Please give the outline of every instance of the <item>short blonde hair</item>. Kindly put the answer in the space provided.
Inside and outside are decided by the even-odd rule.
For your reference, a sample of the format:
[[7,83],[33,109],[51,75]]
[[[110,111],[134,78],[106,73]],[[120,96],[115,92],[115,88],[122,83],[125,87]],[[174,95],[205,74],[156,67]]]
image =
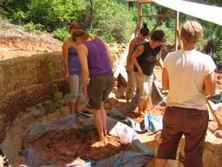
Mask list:
[[181,33],[181,37],[186,39],[188,41],[193,43],[197,43],[203,36],[203,28],[199,22],[193,20],[189,20],[185,22],[182,26]]

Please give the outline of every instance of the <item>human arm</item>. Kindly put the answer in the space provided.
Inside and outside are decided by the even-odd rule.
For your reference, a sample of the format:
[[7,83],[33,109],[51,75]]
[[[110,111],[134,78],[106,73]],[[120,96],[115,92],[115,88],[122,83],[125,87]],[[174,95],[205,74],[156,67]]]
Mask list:
[[110,65],[111,65],[112,69],[114,68],[114,65],[111,53],[111,51],[108,45],[105,43],[105,45],[107,52],[108,57]]
[[162,51],[166,48],[163,47],[166,47],[162,45],[162,46],[159,47],[159,52],[157,53],[156,60],[155,64],[161,67],[162,70],[164,66],[163,60],[161,56],[162,55]]
[[156,64],[160,66],[162,70],[164,68],[164,64],[160,54],[160,52],[157,58]]
[[163,91],[168,91],[170,89],[169,78],[169,69],[168,71],[169,65],[168,66],[170,59],[170,55],[168,54],[165,58],[163,62],[162,71],[162,85]]
[[213,96],[215,94],[216,84],[215,73],[214,72],[207,74],[204,78],[204,92],[207,97]]
[[138,46],[135,50],[130,58],[131,59],[129,65],[132,69],[134,65],[135,65],[139,72],[139,73],[143,73],[141,68],[137,60],[137,59],[144,51],[144,46],[140,45],[142,46]]
[[169,90],[169,78],[168,71],[166,67],[163,67],[162,72],[162,86],[163,90]]
[[132,70],[130,68],[131,66],[129,65],[133,63],[130,62],[132,61],[131,57],[136,46],[135,39],[131,40],[131,41],[129,45],[127,58],[127,62],[126,69],[128,70]]
[[86,96],[87,96],[87,87],[89,80],[89,75],[88,62],[87,58],[88,54],[88,50],[84,44],[82,44],[78,46],[78,49],[77,49],[80,62],[81,68],[81,73],[83,85],[83,91]]
[[68,44],[67,40],[65,41],[64,42],[62,48],[63,57],[64,61],[64,78],[67,79],[68,79],[69,75],[68,64]]
[[203,82],[203,88],[205,96],[210,97],[208,96],[213,96],[215,93],[216,85],[216,81],[215,72],[216,66],[214,62],[210,56],[208,57],[206,57],[204,68],[204,70],[203,77],[204,75]]

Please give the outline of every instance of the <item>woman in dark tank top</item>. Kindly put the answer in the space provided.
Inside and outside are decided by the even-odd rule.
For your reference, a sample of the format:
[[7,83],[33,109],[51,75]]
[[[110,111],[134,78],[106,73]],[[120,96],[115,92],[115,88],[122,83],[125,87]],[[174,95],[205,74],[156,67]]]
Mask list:
[[74,23],[70,25],[69,30],[71,37],[68,38],[64,41],[63,46],[64,65],[65,69],[65,79],[68,79],[69,83],[70,91],[68,95],[66,96],[66,100],[70,109],[71,112],[79,112],[79,98],[81,95],[81,77],[80,79],[81,72],[81,68],[78,51],[78,45],[82,44],[81,43],[81,38],[80,38],[83,34],[84,33],[79,30],[75,28],[79,27]]

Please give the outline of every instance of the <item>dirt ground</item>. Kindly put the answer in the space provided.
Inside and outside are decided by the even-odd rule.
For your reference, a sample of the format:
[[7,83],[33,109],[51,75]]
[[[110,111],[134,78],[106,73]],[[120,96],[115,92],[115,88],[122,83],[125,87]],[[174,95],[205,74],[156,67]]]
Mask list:
[[59,133],[52,133],[48,134],[32,144],[32,145],[34,149],[44,153],[46,159],[50,161],[54,161],[60,164],[64,164],[69,163],[78,157],[80,157],[83,159],[88,160],[86,159],[93,160],[100,160],[111,156],[119,152],[128,146],[124,145],[121,145],[118,138],[112,137],[109,138],[108,144],[107,144],[103,147],[98,147],[93,145],[98,141],[98,139],[97,134],[94,128],[93,130],[81,132],[76,132],[72,130]]

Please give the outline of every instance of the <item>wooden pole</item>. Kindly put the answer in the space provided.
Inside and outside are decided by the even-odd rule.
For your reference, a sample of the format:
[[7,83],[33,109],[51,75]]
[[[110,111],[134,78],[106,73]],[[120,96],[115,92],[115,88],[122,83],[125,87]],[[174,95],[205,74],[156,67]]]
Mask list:
[[136,2],[141,3],[152,3],[154,1],[152,0],[136,0]]
[[175,49],[178,50],[178,47],[180,43],[179,31],[180,27],[180,14],[177,10],[176,19],[175,34]]
[[137,10],[137,16],[138,18],[135,32],[135,37],[137,35],[141,27],[142,23],[142,4],[137,2],[137,8],[138,12]]

